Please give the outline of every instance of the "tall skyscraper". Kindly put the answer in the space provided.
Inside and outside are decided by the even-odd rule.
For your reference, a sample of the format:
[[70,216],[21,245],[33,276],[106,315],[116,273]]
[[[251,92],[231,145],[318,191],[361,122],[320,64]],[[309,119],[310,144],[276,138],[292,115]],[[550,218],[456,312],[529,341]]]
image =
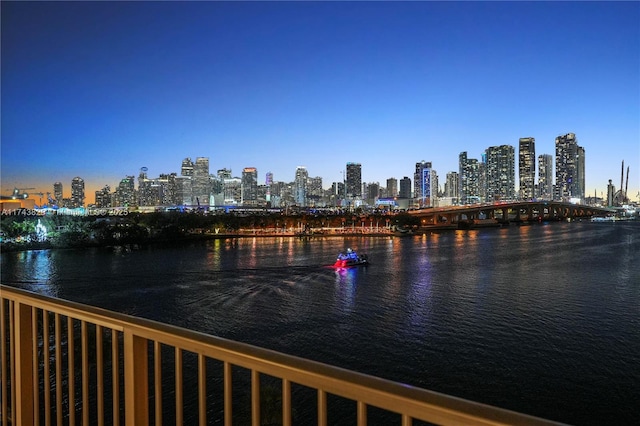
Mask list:
[[399,198],[411,198],[411,180],[409,177],[405,176],[400,181]]
[[459,154],[459,195],[461,204],[471,204],[479,202],[479,187],[480,177],[478,159],[469,159],[466,151]]
[[487,193],[486,194],[486,201],[489,202],[500,200],[511,200],[515,199],[515,150],[513,146],[507,145],[489,147],[486,151],[486,168],[485,172]]
[[555,200],[567,201],[573,198],[584,199],[584,169],[585,153],[584,149],[578,145],[576,135],[571,133],[557,137],[555,141],[555,170],[556,174],[555,179]]
[[535,151],[535,138],[531,137],[519,138],[519,187],[520,199],[529,200],[535,197],[535,164],[536,160]]
[[98,208],[108,208],[112,207],[111,200],[111,190],[109,185],[105,185],[102,189],[95,191],[95,206]]
[[132,207],[136,205],[135,178],[132,174],[122,179],[116,189],[116,206],[125,207]]
[[190,158],[186,158],[182,161],[181,170],[181,176],[193,176],[194,169],[194,165],[191,159]]
[[361,163],[348,162],[346,166],[346,197],[350,199],[358,199],[362,197]]
[[307,196],[308,174],[306,167],[302,166],[297,166],[295,173],[294,190],[295,196],[295,201],[296,205],[301,206],[307,206]]
[[387,196],[390,197],[396,197],[398,194],[398,180],[395,178],[388,178],[386,182],[386,188]]
[[553,196],[553,156],[549,154],[541,154],[538,158],[538,190],[537,197],[541,199],[552,200]]
[[59,207],[62,205],[63,199],[63,186],[61,182],[55,182],[53,186],[54,196],[56,203]]
[[83,179],[79,177],[72,178],[71,187],[71,207],[73,208],[84,207],[85,193],[85,184]]
[[273,183],[273,173],[271,172],[267,172],[265,181],[266,191],[265,200],[266,198],[267,203],[270,203],[271,199],[271,187]]
[[242,176],[242,194],[241,205],[257,205],[258,196],[258,175],[256,167],[247,167],[243,169]]
[[432,206],[437,195],[437,187],[434,188],[432,164],[431,162],[422,161],[417,163],[416,162],[414,177],[414,197],[421,207]]
[[209,206],[209,199],[211,190],[210,186],[209,165],[209,157],[197,157],[193,167],[192,186],[192,193],[193,191],[192,199],[201,206],[205,205]]
[[450,198],[454,199],[454,202],[458,203],[459,197],[459,176],[458,172],[447,172],[446,178],[444,196]]

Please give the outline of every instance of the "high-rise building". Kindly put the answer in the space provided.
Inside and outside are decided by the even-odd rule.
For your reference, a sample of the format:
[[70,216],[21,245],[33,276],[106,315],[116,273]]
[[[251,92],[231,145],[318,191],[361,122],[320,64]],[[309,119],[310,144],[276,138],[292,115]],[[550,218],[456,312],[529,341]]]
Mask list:
[[489,147],[486,151],[486,164],[485,175],[487,191],[485,201],[490,202],[500,200],[511,200],[515,199],[515,150],[513,146],[507,145]]
[[54,197],[56,204],[56,205],[61,206],[61,205],[63,198],[63,186],[61,182],[55,182],[53,186]]
[[553,157],[549,154],[541,154],[538,158],[538,186],[537,197],[546,200],[551,200],[553,197]]
[[302,166],[297,166],[295,173],[294,188],[295,196],[295,201],[296,205],[301,206],[307,206],[307,195],[308,173],[306,167]]
[[398,180],[395,178],[388,178],[386,182],[386,188],[387,196],[390,197],[396,197],[398,194]]
[[200,206],[209,205],[209,200],[211,191],[209,169],[209,157],[197,157],[193,167],[192,184],[192,197]]
[[459,176],[458,172],[451,171],[453,172],[447,172],[445,185],[444,196],[453,199],[457,204],[459,197]]
[[372,182],[367,185],[367,195],[366,199],[368,204],[371,205],[375,205],[376,202],[380,196],[380,186],[378,182]]
[[469,159],[466,151],[459,154],[459,196],[461,204],[471,204],[479,202],[479,189],[480,177],[478,159]]
[[307,182],[307,192],[306,190],[307,205],[312,206],[318,206],[321,201],[323,197],[322,177],[308,177]]
[[84,207],[85,193],[85,184],[83,179],[79,177],[72,178],[71,187],[71,208]]
[[559,136],[555,139],[555,200],[566,201],[573,198],[584,199],[584,170],[585,152],[583,148],[578,145],[576,136],[572,133]]
[[266,189],[265,194],[265,199],[269,204],[271,201],[271,187],[273,183],[273,173],[271,172],[267,172],[265,182]]
[[247,167],[243,169],[242,176],[242,187],[241,191],[242,195],[241,202],[242,205],[257,205],[258,199],[258,175],[256,167]]
[[398,198],[411,198],[411,179],[406,176],[401,179],[400,180],[399,184],[400,186]]
[[120,181],[115,191],[115,202],[116,206],[125,207],[132,207],[136,205],[135,178],[132,174],[131,176],[127,176]]
[[108,208],[112,207],[111,198],[111,189],[109,185],[105,185],[102,189],[95,191],[95,206],[98,208]]
[[183,205],[189,206],[193,204],[192,195],[192,176],[177,176],[174,178],[175,184],[175,193],[174,197],[176,205]]
[[421,161],[416,164],[414,176],[414,196],[420,207],[432,206],[437,196],[437,185],[434,188],[432,164],[431,162]]
[[535,164],[536,160],[535,151],[535,138],[531,137],[519,138],[519,187],[520,199],[529,200],[535,198]]
[[192,158],[186,158],[182,161],[181,170],[181,176],[193,176],[194,169],[194,165],[191,159]]
[[362,189],[361,168],[361,164],[359,163],[348,162],[346,166],[346,197],[350,199],[358,199],[362,197]]

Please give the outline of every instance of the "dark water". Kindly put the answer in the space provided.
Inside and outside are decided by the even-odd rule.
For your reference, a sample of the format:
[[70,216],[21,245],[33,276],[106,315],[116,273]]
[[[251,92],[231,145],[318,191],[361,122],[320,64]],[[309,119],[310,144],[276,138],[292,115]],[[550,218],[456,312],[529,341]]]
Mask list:
[[[465,398],[571,424],[598,425],[640,424],[640,222],[620,223],[561,223],[469,231],[452,231],[405,238],[373,237],[312,239],[264,238],[214,241],[173,247],[153,247],[132,251],[106,249],[41,251],[1,254],[2,283],[84,303],[173,324]],[[339,272],[327,267],[346,246],[370,255],[371,266]]]

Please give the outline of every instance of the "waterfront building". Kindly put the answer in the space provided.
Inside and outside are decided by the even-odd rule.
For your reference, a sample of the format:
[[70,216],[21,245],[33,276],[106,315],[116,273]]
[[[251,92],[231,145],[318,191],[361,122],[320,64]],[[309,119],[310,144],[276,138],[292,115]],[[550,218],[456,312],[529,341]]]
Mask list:
[[486,154],[485,172],[486,192],[485,201],[490,202],[501,200],[515,200],[515,150],[513,146],[507,145],[489,147],[485,152]]
[[244,206],[254,206],[258,204],[258,193],[257,189],[258,185],[258,175],[256,167],[247,167],[243,169],[241,181],[241,204]]
[[446,176],[446,180],[444,190],[444,197],[450,198],[453,204],[457,204],[459,199],[459,174],[453,170],[452,172],[448,172]]
[[479,189],[480,177],[478,160],[468,158],[466,151],[459,154],[459,195],[461,204],[471,204],[479,202]]
[[194,170],[194,164],[191,159],[192,158],[186,158],[182,160],[181,172],[181,176],[193,176]]
[[307,182],[307,205],[312,206],[319,206],[321,203],[324,195],[324,191],[322,187],[322,177],[308,177]]
[[398,194],[398,181],[397,179],[392,177],[393,178],[388,178],[386,182],[386,196],[389,197],[396,197]]
[[519,188],[520,198],[526,200],[532,200],[535,196],[535,144],[535,138],[531,137],[519,138]]
[[346,166],[346,183],[345,187],[346,191],[346,198],[351,200],[360,199],[362,196],[361,163],[348,162]]
[[295,204],[299,206],[307,206],[307,188],[308,172],[305,166],[297,166],[295,173],[294,187],[295,197]]
[[176,205],[185,205],[189,206],[193,204],[192,195],[192,180],[191,176],[176,176],[174,179],[175,190],[174,201]]
[[583,148],[578,145],[576,136],[573,132],[556,137],[555,142],[555,199],[559,201],[567,201],[571,199],[584,199],[584,183],[585,179],[584,174],[585,152]]
[[375,183],[369,183],[367,186],[367,195],[366,200],[367,204],[372,205],[370,206],[376,205],[377,200],[380,198],[380,193],[381,189],[379,183],[377,182],[373,182]]
[[414,197],[420,207],[426,207],[433,206],[434,201],[437,196],[437,184],[434,185],[433,179],[434,172],[432,169],[432,163],[424,161],[416,163],[414,177]]
[[98,208],[108,208],[112,207],[111,193],[111,189],[109,185],[105,185],[102,189],[95,191],[95,206]]
[[538,158],[538,188],[537,197],[541,199],[550,200],[553,198],[553,157],[549,154],[541,154]]
[[408,199],[411,198],[411,180],[409,177],[405,176],[400,181],[400,186],[398,198],[404,198]]
[[236,177],[237,178],[227,178],[223,179],[223,186],[224,190],[223,205],[239,205],[241,198],[241,193],[242,183],[241,179]]
[[126,207],[132,207],[137,204],[135,186],[135,179],[133,175],[129,175],[131,176],[127,176],[120,181],[115,191],[115,197],[116,201],[115,206]]
[[211,188],[210,189],[209,157],[197,157],[193,167],[192,186],[192,190],[193,194],[191,198],[195,199],[197,204],[202,205],[209,205],[209,200]]
[[55,182],[53,186],[54,200],[55,198],[56,204],[60,207],[62,207],[63,193],[63,186],[61,182]]
[[273,182],[273,173],[271,172],[267,172],[265,180],[265,187],[266,185],[265,192],[265,199],[269,206],[270,205],[271,199],[271,186]]
[[79,177],[73,177],[71,184],[71,208],[84,207],[85,193],[85,183],[83,179]]

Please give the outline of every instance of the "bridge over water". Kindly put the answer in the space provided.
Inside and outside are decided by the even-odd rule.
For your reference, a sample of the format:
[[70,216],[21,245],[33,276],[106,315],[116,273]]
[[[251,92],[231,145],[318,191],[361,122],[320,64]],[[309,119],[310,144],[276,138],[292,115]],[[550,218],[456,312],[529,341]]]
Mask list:
[[428,227],[436,226],[441,227],[464,228],[488,226],[496,226],[513,222],[520,223],[543,221],[556,221],[589,218],[596,216],[605,216],[615,214],[615,209],[546,200],[548,201],[525,201],[476,204],[472,205],[425,208],[409,211],[408,214],[420,218],[421,226]]

